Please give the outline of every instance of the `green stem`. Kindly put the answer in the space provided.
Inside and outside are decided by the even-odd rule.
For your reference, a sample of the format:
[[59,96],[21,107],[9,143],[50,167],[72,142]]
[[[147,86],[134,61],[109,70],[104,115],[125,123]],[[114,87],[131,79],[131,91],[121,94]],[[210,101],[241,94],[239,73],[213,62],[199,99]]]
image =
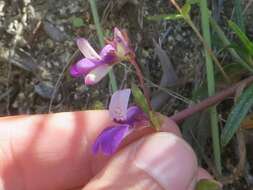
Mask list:
[[[89,2],[90,4],[93,17],[96,28],[97,33],[99,40],[100,45],[102,48],[105,44],[104,43],[104,37],[101,25],[100,24],[97,8],[95,0],[89,0]],[[109,72],[110,84],[112,88],[113,92],[117,91],[117,84],[114,73],[113,74],[113,70],[112,70]]]
[[134,65],[134,66],[136,73],[137,76],[139,81],[145,97],[147,101],[150,111],[152,110],[150,98],[147,88],[145,86],[144,82],[144,78],[140,68],[138,64],[135,59],[136,58],[132,58],[131,60],[131,64]]
[[[219,133],[218,122],[217,111],[215,106],[214,106],[210,108],[211,127],[213,143],[213,147],[215,163],[217,169],[221,174],[221,161],[220,144]],[[201,17],[201,21],[203,36],[204,40],[209,48],[211,48],[210,25],[209,27],[209,11],[207,5],[207,0],[201,0],[200,3]],[[215,93],[215,87],[214,70],[214,66],[211,58],[206,48],[205,51],[205,56],[207,75],[207,76],[208,95],[212,97]]]
[[213,60],[214,62],[221,72],[223,76],[226,81],[226,82],[230,83],[230,79],[225,72],[222,67],[220,63],[216,57],[208,44],[205,40],[200,33],[197,28],[189,17],[185,19],[186,21],[191,27],[197,36],[203,44],[205,49],[205,50],[208,54]]

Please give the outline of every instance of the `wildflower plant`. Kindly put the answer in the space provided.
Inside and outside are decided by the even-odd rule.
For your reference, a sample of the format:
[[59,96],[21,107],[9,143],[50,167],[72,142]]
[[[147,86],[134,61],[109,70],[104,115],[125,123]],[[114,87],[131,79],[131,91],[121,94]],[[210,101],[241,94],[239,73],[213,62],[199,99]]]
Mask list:
[[[110,155],[115,152],[124,138],[138,128],[143,127],[154,127],[158,130],[160,126],[159,118],[157,116],[151,109],[149,97],[144,85],[143,75],[135,59],[135,52],[131,49],[128,37],[126,33],[121,31],[117,28],[114,28],[114,35],[112,40],[107,40],[107,43],[98,54],[85,38],[77,38],[77,46],[84,56],[84,57],[71,66],[70,73],[73,77],[83,77],[85,85],[92,85],[96,84],[104,78],[114,66],[123,61],[129,63],[134,66],[141,87],[144,93],[134,84],[131,89],[125,89],[117,91],[112,95],[109,110],[110,116],[114,123],[114,124],[103,130],[94,143],[93,148],[93,153],[96,154],[100,150],[106,155]],[[128,107],[129,98],[132,90],[133,99],[136,105]]]
[[96,140],[93,146],[93,153],[97,153],[100,148],[105,155],[110,155],[116,151],[123,139],[137,128],[140,127],[147,127],[149,124],[147,115],[137,106],[131,106],[128,108],[129,99],[131,91],[130,89],[123,89],[125,90],[120,90],[116,92],[112,95],[109,107],[109,113],[111,118],[114,122],[114,124],[103,130]]
[[73,77],[84,77],[84,83],[87,85],[93,85],[99,82],[102,78],[106,76],[113,66],[123,61],[127,61],[131,59],[132,55],[135,53],[129,48],[127,36],[122,33],[118,28],[114,28],[114,37],[112,41],[108,41],[108,44],[103,48],[99,54],[94,50],[88,41],[84,38],[77,38],[77,45],[79,49],[85,57],[80,60],[72,66],[70,72]]

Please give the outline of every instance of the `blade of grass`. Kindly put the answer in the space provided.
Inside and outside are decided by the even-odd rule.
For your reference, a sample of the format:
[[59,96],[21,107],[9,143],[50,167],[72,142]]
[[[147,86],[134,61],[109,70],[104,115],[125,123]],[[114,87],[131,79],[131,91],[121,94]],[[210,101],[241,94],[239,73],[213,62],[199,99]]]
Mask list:
[[239,26],[242,31],[245,32],[245,27],[243,15],[242,5],[241,0],[235,0],[233,1],[234,5],[234,19],[235,23]]
[[244,46],[248,52],[247,53],[251,55],[252,57],[253,55],[253,42],[251,42],[249,38],[246,35],[234,22],[230,21],[229,22],[229,27],[233,30]]
[[[93,17],[96,29],[99,40],[100,46],[103,47],[104,45],[104,37],[101,25],[100,24],[97,8],[95,0],[89,0],[89,2],[90,4]],[[117,84],[114,73],[113,74],[113,70],[112,70],[109,72],[110,84],[112,88],[113,92],[117,91]]]
[[[227,47],[232,44],[226,36],[220,27],[214,19],[210,16],[209,19],[212,27],[217,34],[219,38],[223,44],[224,47]],[[228,50],[232,57],[239,63],[248,70],[252,73],[253,73],[253,68],[248,65],[249,64],[245,62],[238,54],[233,48],[228,48]]]
[[230,79],[223,69],[220,63],[216,57],[212,50],[208,45],[193,22],[190,17],[190,15],[185,12],[182,11],[181,7],[177,4],[176,0],[170,0],[171,2],[176,8],[179,12],[184,18],[184,19],[193,30],[199,39],[203,44],[204,47],[207,51],[210,56],[213,60],[216,65],[224,77],[227,83],[230,83]]
[[[215,106],[214,106],[209,109],[210,113],[211,127],[213,144],[213,148],[215,163],[217,169],[221,174],[221,165],[220,144],[218,122],[217,111]],[[210,49],[211,47],[210,27],[209,25],[209,11],[207,6],[207,2],[206,0],[202,0],[200,1],[201,19],[201,23],[202,27],[203,37],[207,44]],[[207,77],[208,95],[211,96],[215,94],[215,87],[214,70],[214,66],[211,58],[207,50],[205,48],[205,57],[206,65]]]

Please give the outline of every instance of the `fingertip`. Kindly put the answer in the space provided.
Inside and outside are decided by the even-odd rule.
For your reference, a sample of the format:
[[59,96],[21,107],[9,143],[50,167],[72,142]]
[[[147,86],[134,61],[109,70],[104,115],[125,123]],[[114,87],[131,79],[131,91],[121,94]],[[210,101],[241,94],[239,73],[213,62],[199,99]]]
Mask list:
[[182,135],[178,126],[175,122],[168,117],[163,115],[162,116],[162,122],[161,131],[164,132],[172,133],[179,137],[182,137]]
[[153,189],[157,190],[168,189],[185,189],[194,177],[198,169],[196,156],[188,144],[180,138],[172,133],[162,132],[146,136],[131,144],[118,152],[114,156],[88,185],[84,189],[128,189],[131,187],[131,189]]

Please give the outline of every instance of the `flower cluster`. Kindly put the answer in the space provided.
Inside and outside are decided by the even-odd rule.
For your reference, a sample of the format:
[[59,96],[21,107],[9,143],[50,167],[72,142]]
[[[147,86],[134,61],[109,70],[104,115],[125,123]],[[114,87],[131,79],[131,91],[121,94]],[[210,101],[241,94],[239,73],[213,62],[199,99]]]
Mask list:
[[129,46],[127,35],[123,33],[117,28],[114,29],[114,36],[113,40],[108,42],[108,44],[104,46],[99,54],[94,50],[88,41],[84,38],[77,38],[77,45],[80,51],[81,51],[85,58],[83,58],[71,67],[70,72],[73,77],[84,77],[84,83],[87,85],[92,85],[98,83],[111,69],[114,65],[122,61],[129,60],[132,52]]
[[[73,77],[84,77],[84,83],[87,85],[92,85],[97,83],[111,70],[114,65],[123,61],[128,61],[132,63],[134,58],[134,53],[129,46],[129,43],[127,35],[119,30],[120,29],[114,28],[114,36],[112,40],[107,43],[102,49],[100,53],[97,53],[86,39],[82,38],[77,39],[77,46],[84,56],[84,57],[76,63],[71,67],[70,72]],[[145,113],[137,106],[130,106],[128,109],[128,104],[131,92],[130,88],[115,92],[112,96],[111,101],[109,107],[109,112],[111,117],[114,122],[113,126],[109,126],[101,132],[101,133],[97,138],[93,146],[93,153],[96,154],[100,150],[106,155],[110,155],[114,153],[117,149],[124,138],[132,132],[139,126],[144,126],[142,127],[148,126],[149,120]]]
[[109,111],[110,115],[114,122],[114,125],[110,126],[102,131],[100,135],[97,138],[93,146],[93,153],[96,154],[100,150],[106,155],[110,155],[114,153],[117,149],[122,141],[126,136],[132,132],[139,126],[148,126],[148,119],[144,112],[140,108],[136,106],[132,106],[128,108],[128,104],[131,91],[130,89],[123,89],[125,90],[120,90],[114,93],[112,96],[109,107]]

